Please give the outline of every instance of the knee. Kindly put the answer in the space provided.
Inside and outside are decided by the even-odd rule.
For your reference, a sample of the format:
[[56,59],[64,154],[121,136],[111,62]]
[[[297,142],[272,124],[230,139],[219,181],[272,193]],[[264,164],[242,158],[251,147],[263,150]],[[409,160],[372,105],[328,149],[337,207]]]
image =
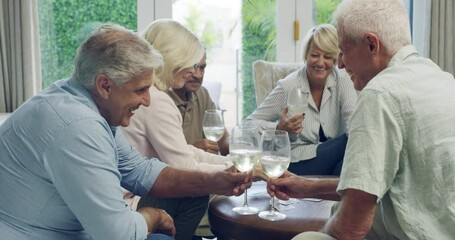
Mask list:
[[293,238],[291,239],[294,240],[336,240],[336,239],[326,234],[319,232],[314,232],[310,231],[308,232],[304,232],[299,234]]

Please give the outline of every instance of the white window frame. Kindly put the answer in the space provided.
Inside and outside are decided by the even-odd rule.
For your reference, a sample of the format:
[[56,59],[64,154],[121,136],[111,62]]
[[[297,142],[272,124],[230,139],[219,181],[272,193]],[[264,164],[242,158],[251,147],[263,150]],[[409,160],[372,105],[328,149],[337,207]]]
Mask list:
[[151,22],[157,19],[168,18],[172,18],[172,6],[174,1],[168,0],[137,0],[137,20],[138,32],[142,32]]
[[[282,62],[303,62],[303,52],[302,45],[303,39],[306,33],[314,24],[313,19],[313,0],[277,0],[276,18],[277,32],[277,61]],[[402,0],[409,11],[412,11],[412,26],[420,26],[413,28],[413,42],[420,54],[425,57],[429,57],[429,50],[431,7],[431,0],[421,0],[417,1],[411,0]],[[175,0],[137,0],[138,4],[138,31],[142,31],[149,23],[156,19],[165,18],[172,18],[172,6]],[[296,20],[299,24],[298,33],[298,40],[294,40],[294,23]]]
[[[313,1],[303,0],[277,0],[276,20],[277,42],[277,62],[303,62],[303,50],[302,46],[305,35],[314,24],[313,19]],[[295,21],[298,21],[298,40],[294,40]]]
[[[312,15],[313,1],[303,0],[277,0],[276,22],[277,26],[277,61],[288,62],[299,62],[303,61],[302,54],[302,41],[305,34],[313,25]],[[175,1],[165,0],[137,0],[138,14],[138,31],[141,32],[146,28],[148,24],[156,19],[165,18],[172,18],[172,6]],[[299,20],[299,40],[295,41],[294,38],[294,21]]]

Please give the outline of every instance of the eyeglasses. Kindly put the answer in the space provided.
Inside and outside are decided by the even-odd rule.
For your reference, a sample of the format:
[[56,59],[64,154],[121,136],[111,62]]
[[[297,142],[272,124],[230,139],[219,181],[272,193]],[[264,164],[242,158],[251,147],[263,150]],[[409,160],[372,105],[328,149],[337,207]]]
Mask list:
[[199,69],[201,72],[205,72],[206,65],[204,64],[202,65],[197,64],[193,65],[193,68],[195,71]]

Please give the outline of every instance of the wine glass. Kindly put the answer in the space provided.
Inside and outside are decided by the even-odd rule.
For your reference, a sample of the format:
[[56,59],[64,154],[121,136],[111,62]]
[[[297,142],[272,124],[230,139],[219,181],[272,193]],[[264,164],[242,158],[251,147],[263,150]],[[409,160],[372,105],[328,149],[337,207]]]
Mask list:
[[288,117],[292,117],[293,116],[302,114],[307,112],[308,110],[308,93],[302,92],[300,87],[296,88],[294,88],[290,90],[289,90],[287,98],[288,113]]
[[[287,102],[288,112],[287,117],[291,117],[305,113],[308,111],[308,93],[306,93],[302,92],[300,87],[296,87],[298,88],[293,88],[289,90],[287,98]],[[296,141],[298,138],[298,134],[290,133],[292,134],[289,134],[291,141]]]
[[[290,163],[291,155],[291,149],[289,137],[287,132],[282,130],[265,130],[262,134],[260,145],[262,150],[260,159],[261,167],[265,174],[270,178],[274,179],[280,177],[287,169]],[[273,221],[282,220],[286,218],[285,214],[275,211],[275,197],[273,197],[271,205],[270,210],[260,212],[258,217],[268,220]]]
[[[260,153],[259,143],[260,139],[259,134],[257,129],[253,127],[241,126],[235,126],[231,133],[229,148],[230,150],[230,156],[235,167],[238,171],[243,172],[250,172],[259,161]],[[234,207],[233,211],[241,215],[247,215],[256,214],[259,212],[257,208],[251,207],[248,205],[247,198],[247,189],[245,189],[244,196],[244,202],[243,206],[239,207]]]
[[206,110],[204,115],[203,122],[203,131],[206,138],[212,141],[216,142],[220,140],[224,134],[225,128],[221,110]]

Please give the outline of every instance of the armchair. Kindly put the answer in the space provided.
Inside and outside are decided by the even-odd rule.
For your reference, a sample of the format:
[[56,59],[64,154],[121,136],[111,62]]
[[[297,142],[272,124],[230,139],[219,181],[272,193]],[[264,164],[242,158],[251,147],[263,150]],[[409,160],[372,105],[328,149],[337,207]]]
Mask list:
[[283,78],[292,72],[302,67],[302,63],[292,63],[274,62],[270,62],[261,60],[257,60],[252,64],[253,72],[253,77],[255,89],[257,106],[259,106],[265,98],[273,89],[276,85],[277,81]]

